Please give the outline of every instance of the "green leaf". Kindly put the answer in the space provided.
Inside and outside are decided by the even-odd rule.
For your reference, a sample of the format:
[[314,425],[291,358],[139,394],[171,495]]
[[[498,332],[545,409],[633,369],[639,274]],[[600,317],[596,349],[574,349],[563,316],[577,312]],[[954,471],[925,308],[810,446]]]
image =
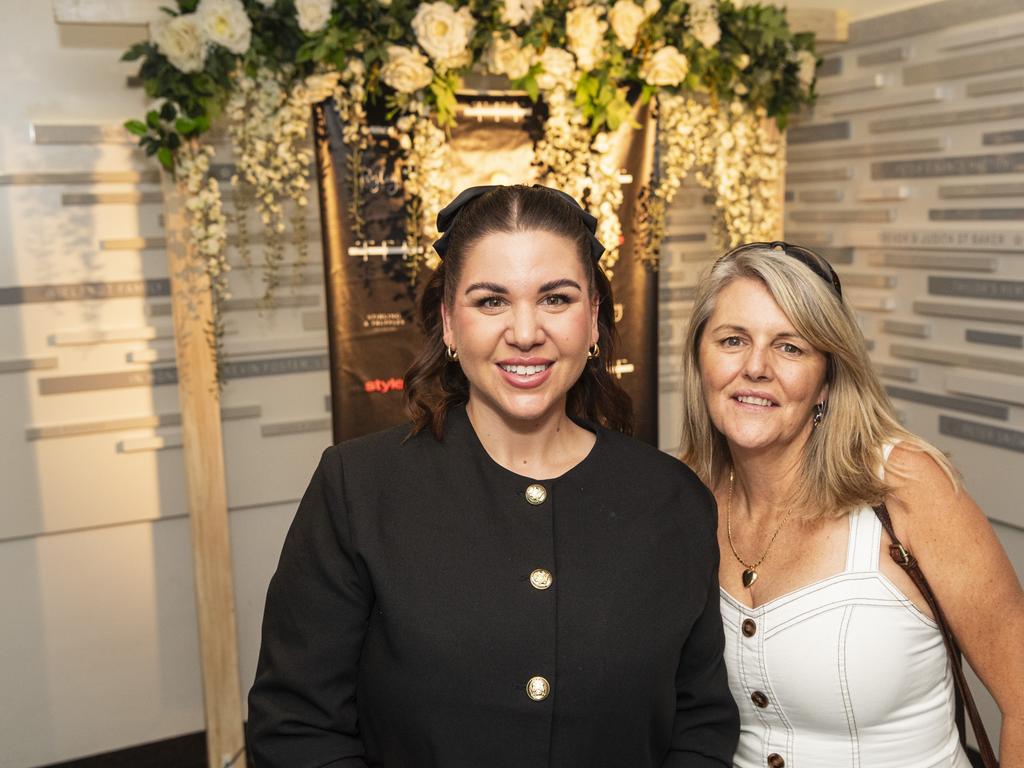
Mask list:
[[173,154],[170,148],[166,147],[162,147],[157,151],[156,155],[162,166],[168,170],[173,170],[174,165]]
[[196,131],[196,121],[187,117],[179,117],[175,123],[175,130],[179,133],[186,135],[188,135]]
[[132,134],[141,137],[146,135],[148,131],[146,124],[138,120],[129,120],[124,123],[124,127]]
[[160,118],[158,112],[153,109],[146,114],[146,125],[154,130],[160,130]]

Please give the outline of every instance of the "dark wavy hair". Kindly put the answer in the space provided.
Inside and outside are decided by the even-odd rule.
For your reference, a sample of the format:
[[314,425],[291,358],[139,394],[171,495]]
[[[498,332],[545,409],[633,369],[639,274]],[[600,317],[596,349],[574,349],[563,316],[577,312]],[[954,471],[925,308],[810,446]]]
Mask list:
[[565,238],[573,242],[587,278],[589,296],[598,298],[598,325],[601,356],[589,361],[580,377],[567,393],[566,411],[569,416],[584,419],[627,434],[633,434],[633,418],[631,398],[607,369],[607,361],[615,360],[618,338],[614,324],[614,305],[610,281],[591,257],[591,236],[585,226],[580,211],[551,189],[516,185],[498,187],[467,203],[460,211],[449,229],[447,250],[444,259],[425,284],[419,304],[419,319],[426,338],[423,347],[404,376],[404,395],[413,435],[428,427],[438,440],[443,437],[446,416],[449,409],[468,402],[469,383],[460,366],[447,360],[443,337],[442,304],[451,308],[467,251],[482,238],[493,233],[545,231]]

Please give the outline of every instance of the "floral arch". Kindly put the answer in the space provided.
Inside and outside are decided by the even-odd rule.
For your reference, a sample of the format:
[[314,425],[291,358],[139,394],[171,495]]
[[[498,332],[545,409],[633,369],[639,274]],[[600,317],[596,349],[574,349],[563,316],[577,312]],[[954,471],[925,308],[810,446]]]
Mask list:
[[[454,193],[445,173],[449,128],[454,124],[458,92],[465,76],[475,73],[501,76],[532,100],[544,127],[533,158],[541,180],[574,194],[598,217],[602,242],[618,244],[623,225],[616,216],[623,194],[618,171],[606,158],[610,133],[628,121],[637,102],[651,102],[658,124],[657,168],[639,200],[634,253],[656,267],[667,207],[688,173],[714,192],[717,236],[723,245],[766,237],[780,228],[781,202],[776,191],[785,164],[779,132],[770,129],[769,118],[782,130],[791,112],[814,99],[814,35],[793,33],[781,8],[722,0],[434,0],[179,0],[151,30],[150,40],[133,46],[123,58],[141,61],[140,75],[155,106],[143,119],[125,123],[146,151],[173,172],[184,195],[196,269],[208,273],[213,299],[215,339],[221,331],[219,305],[227,297],[226,222],[217,178],[209,173],[212,148],[202,140],[214,121],[224,121],[235,155],[235,207],[255,209],[264,226],[266,241],[265,285],[269,297],[278,281],[277,268],[286,242],[303,243],[312,158],[308,142],[310,105],[333,96],[344,124],[354,198],[353,223],[358,228],[359,158],[371,138],[368,111],[383,113],[403,155],[408,267],[430,266],[435,214]],[[610,272],[619,254],[612,246],[601,263]],[[244,249],[244,215],[237,218]]]

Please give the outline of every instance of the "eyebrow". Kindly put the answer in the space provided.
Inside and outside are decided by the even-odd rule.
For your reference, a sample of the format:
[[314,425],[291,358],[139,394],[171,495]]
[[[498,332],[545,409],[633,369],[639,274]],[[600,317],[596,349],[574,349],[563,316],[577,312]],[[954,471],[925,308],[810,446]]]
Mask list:
[[[723,331],[735,331],[745,333],[749,333],[748,329],[743,326],[731,324],[723,324],[712,329],[711,333],[717,333]],[[783,332],[775,334],[773,338],[793,338],[805,340],[803,336],[795,331],[791,332]]]
[[[489,282],[477,282],[468,286],[465,293],[468,294],[474,291],[485,291],[497,294],[504,295],[508,293],[508,289],[500,284]],[[538,293],[544,293],[561,288],[570,287],[582,291],[581,286],[575,281],[567,278],[563,278],[544,283],[539,288]]]

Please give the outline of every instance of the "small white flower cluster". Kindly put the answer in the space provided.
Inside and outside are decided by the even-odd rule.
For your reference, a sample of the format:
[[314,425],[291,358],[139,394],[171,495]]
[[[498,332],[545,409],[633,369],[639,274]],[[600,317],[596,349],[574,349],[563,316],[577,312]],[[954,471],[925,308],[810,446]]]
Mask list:
[[778,183],[784,173],[781,137],[762,111],[751,112],[738,102],[733,102],[730,108],[721,110],[716,121],[719,150],[716,154],[711,180],[719,215],[716,228],[721,247],[731,247],[743,242],[772,240],[777,238],[781,223],[782,202],[778,194]]
[[209,174],[213,148],[191,141],[181,146],[176,154],[175,177],[178,188],[184,199],[189,238],[189,264],[177,277],[184,283],[190,308],[194,309],[194,303],[208,281],[210,291],[213,327],[211,335],[215,359],[218,363],[218,378],[219,382],[223,331],[223,304],[230,296],[228,281],[229,264],[226,259],[227,226],[221,203],[221,196],[217,179]]
[[782,141],[774,126],[767,121],[763,111],[751,112],[737,101],[721,110],[687,96],[660,93],[657,100],[661,165],[659,182],[653,194],[668,207],[684,179],[692,171],[698,183],[714,192],[716,211],[715,233],[721,247],[730,247],[743,242],[775,239],[781,220],[781,201],[778,195],[778,182],[783,172]]
[[414,272],[421,260],[430,269],[436,268],[439,259],[429,246],[438,236],[436,217],[453,195],[450,167],[450,147],[446,134],[433,121],[428,106],[420,100],[412,100],[408,113],[398,120],[391,133],[405,152],[403,159],[404,192],[406,200],[408,261]]
[[210,47],[217,44],[238,55],[246,53],[250,47],[252,24],[246,12],[242,0],[200,0],[194,13],[184,14],[155,22],[150,26],[150,36],[157,48],[176,68],[185,73],[194,73],[202,70]]
[[610,279],[613,274],[613,269],[618,260],[620,244],[622,237],[622,227],[618,212],[624,200],[619,167],[614,156],[614,141],[608,133],[600,133],[593,139],[588,157],[588,172],[587,179],[590,183],[587,199],[588,207],[598,220],[596,236],[606,249],[601,258],[601,266]]

